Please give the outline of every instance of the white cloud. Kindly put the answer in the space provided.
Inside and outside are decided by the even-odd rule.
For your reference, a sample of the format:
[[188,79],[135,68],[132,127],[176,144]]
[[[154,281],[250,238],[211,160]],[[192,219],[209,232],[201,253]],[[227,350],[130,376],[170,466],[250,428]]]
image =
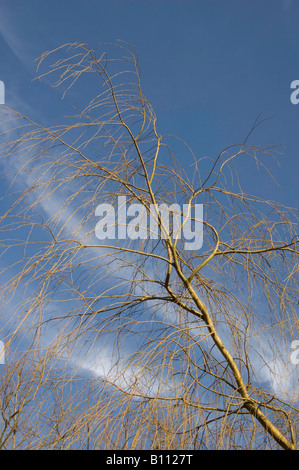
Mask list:
[[[253,366],[260,381],[267,383],[274,394],[279,398],[288,401],[299,401],[299,367],[291,362],[290,358],[292,350],[291,349],[290,344],[285,346],[278,338],[273,338],[272,333],[267,340],[267,335],[264,331],[263,337],[255,337],[257,354],[253,353],[251,356]],[[274,345],[274,351],[272,348]]]

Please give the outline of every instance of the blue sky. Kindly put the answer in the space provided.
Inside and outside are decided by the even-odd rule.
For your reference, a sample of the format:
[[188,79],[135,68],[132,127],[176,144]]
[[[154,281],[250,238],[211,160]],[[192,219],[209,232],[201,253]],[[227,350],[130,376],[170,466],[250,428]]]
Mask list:
[[[214,159],[223,148],[243,141],[259,114],[266,121],[250,136],[249,144],[265,146],[278,146],[280,167],[272,164],[273,172],[280,186],[276,187],[270,178],[266,180],[264,173],[257,173],[254,165],[244,164],[239,171],[245,190],[267,199],[274,199],[290,206],[298,206],[299,105],[291,104],[291,81],[299,79],[299,30],[298,25],[299,3],[294,0],[189,0],[38,0],[0,0],[0,79],[5,83],[6,105],[21,112],[46,125],[59,122],[61,114],[71,111],[72,93],[61,103],[58,90],[50,87],[47,80],[33,81],[36,76],[36,59],[45,51],[53,49],[67,42],[86,42],[96,49],[101,42],[113,42],[118,39],[126,41],[136,48],[139,56],[143,91],[155,110],[159,132],[173,134],[185,140],[198,158],[207,156]],[[182,164],[185,157],[182,153]]]
[[292,80],[299,79],[298,60],[298,22],[299,4],[291,0],[242,1],[238,0],[180,1],[108,0],[63,1],[0,0],[0,51],[1,57],[0,78],[6,85],[6,104],[38,119],[49,120],[60,116],[61,111],[56,90],[32,80],[36,75],[34,60],[45,50],[50,50],[66,42],[83,41],[96,48],[98,43],[121,39],[133,45],[139,54],[144,94],[148,97],[156,112],[160,131],[177,135],[189,144],[197,156],[215,156],[226,146],[242,141],[258,115],[269,119],[251,135],[250,143],[263,146],[281,145],[280,168],[273,166],[274,172],[282,188],[277,188],[269,181],[251,179],[251,173],[255,168],[244,168],[244,178],[249,184],[244,189],[267,198],[278,199],[288,205],[297,205],[297,197],[299,105],[293,105],[290,100]]

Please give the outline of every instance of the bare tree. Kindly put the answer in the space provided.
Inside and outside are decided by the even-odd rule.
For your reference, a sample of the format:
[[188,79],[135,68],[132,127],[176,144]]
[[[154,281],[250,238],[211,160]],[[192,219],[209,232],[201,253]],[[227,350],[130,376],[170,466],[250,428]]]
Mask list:
[[[197,159],[186,143],[169,136],[160,135],[154,110],[142,92],[136,51],[124,43],[103,46],[101,56],[85,44],[67,44],[41,56],[38,67],[40,80],[53,79],[53,84],[80,101],[80,108],[75,115],[52,127],[40,124],[18,112],[3,107],[2,161],[6,171],[14,175],[15,198],[9,194],[1,220],[3,325],[8,359],[19,336],[26,345],[24,352],[21,347],[16,362],[3,372],[2,447],[29,448],[210,449],[295,449],[298,436],[298,371],[289,361],[290,343],[298,334],[298,210],[244,193],[238,180],[238,168],[246,158],[266,171],[274,149],[253,147],[245,141],[225,149],[213,160]],[[21,379],[28,373],[17,414],[11,403],[19,403],[11,389],[15,374]],[[197,227],[203,226],[203,243],[186,244]],[[122,220],[124,203],[129,207],[129,222]],[[43,73],[42,68],[48,59],[52,59],[50,67]],[[168,227],[163,212],[171,216]],[[201,216],[195,211],[198,207],[204,208]],[[153,216],[150,226],[148,214]]]

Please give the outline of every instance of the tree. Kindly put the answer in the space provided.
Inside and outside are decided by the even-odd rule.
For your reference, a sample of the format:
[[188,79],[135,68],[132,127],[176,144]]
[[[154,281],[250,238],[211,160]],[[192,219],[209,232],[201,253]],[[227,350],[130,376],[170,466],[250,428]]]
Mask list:
[[[253,147],[245,141],[225,149],[211,162],[196,158],[186,143],[159,134],[154,110],[142,92],[137,55],[128,44],[106,45],[106,51],[99,56],[87,44],[67,44],[41,56],[38,67],[40,79],[54,78],[54,85],[78,98],[81,106],[77,114],[62,124],[50,127],[38,123],[16,111],[3,108],[6,131],[2,151],[3,161],[15,174],[14,182],[19,192],[9,204],[1,219],[4,283],[2,288],[7,354],[15,347],[17,336],[26,342],[25,353],[19,352],[25,368],[39,371],[38,389],[46,389],[52,398],[43,393],[30,395],[30,414],[36,430],[27,436],[26,445],[35,448],[82,448],[247,449],[274,448],[295,449],[298,432],[298,397],[291,386],[282,393],[279,381],[290,366],[289,359],[281,356],[298,334],[298,211],[244,192],[238,182],[238,167],[246,158],[266,170],[273,149]],[[86,96],[95,92],[86,106],[73,86],[81,84]],[[8,367],[4,374],[4,382],[8,387],[14,377]],[[7,324],[7,309],[13,305],[13,328]],[[48,70],[40,71],[47,60],[56,56]],[[296,365],[287,378],[296,381]],[[28,387],[37,387],[34,373]],[[20,439],[13,447],[23,447]],[[34,411],[38,402],[40,413]],[[6,123],[16,120],[16,126]],[[42,410],[50,402],[47,412]]]

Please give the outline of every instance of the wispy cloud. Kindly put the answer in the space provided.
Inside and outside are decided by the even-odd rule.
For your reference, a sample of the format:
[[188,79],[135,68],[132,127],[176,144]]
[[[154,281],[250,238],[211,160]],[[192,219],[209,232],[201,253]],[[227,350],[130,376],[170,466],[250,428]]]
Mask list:
[[33,67],[33,62],[32,51],[33,47],[26,36],[22,32],[21,25],[16,26],[16,23],[11,19],[11,14],[5,6],[1,5],[0,8],[0,33],[2,37],[8,46],[10,50],[18,59],[26,69],[31,71]]
[[293,4],[292,0],[282,0],[282,4],[284,9],[287,10],[289,10],[292,6],[292,2]]

